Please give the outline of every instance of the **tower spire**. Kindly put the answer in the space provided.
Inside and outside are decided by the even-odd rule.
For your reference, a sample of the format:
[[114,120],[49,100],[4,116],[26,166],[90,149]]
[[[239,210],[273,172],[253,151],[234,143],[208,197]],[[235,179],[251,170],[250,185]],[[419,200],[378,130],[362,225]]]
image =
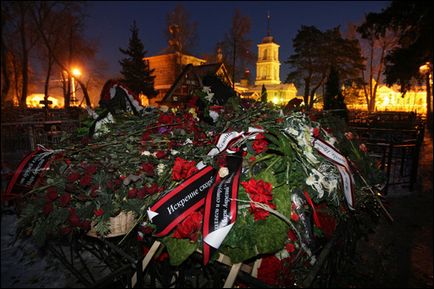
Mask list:
[[268,9],[267,16],[267,36],[270,36],[271,35],[270,28],[270,21],[271,15],[270,17],[270,12]]

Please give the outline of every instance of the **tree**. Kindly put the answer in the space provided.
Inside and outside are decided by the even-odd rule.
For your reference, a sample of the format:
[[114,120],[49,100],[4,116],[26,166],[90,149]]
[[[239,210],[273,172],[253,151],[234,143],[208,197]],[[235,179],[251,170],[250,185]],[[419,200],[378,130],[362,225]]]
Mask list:
[[267,102],[268,94],[267,96],[267,91],[265,86],[263,83],[261,93],[261,102]]
[[[13,57],[14,62],[10,63],[16,65],[14,70],[16,73],[14,79],[20,82],[14,84],[16,89],[20,88],[18,95],[19,105],[22,107],[26,107],[26,102],[28,91],[30,72],[30,51],[39,40],[39,37],[34,26],[34,23],[31,18],[31,14],[35,7],[35,2],[25,1],[6,1],[1,4],[2,10],[2,22],[4,17],[6,18],[5,23],[2,23],[2,38],[5,33],[5,39],[3,44],[2,42],[2,50],[5,49],[10,52]],[[18,65],[20,69],[16,69]]]
[[[377,88],[382,83],[381,76],[384,71],[385,58],[387,53],[397,45],[397,37],[390,29],[386,29],[380,33],[376,29],[376,27],[369,21],[357,27],[357,31],[361,36],[360,43],[363,48],[362,51],[366,59],[366,69],[362,71],[363,84],[362,82],[363,91],[367,105],[368,112],[375,112]],[[368,15],[366,19],[373,17]]]
[[333,65],[338,70],[343,81],[355,80],[360,78],[360,72],[363,68],[363,59],[361,55],[360,47],[357,41],[343,38],[338,27],[323,32],[313,26],[302,26],[293,41],[294,52],[285,63],[289,64],[294,69],[288,75],[286,82],[293,82],[299,87],[304,87],[303,94],[305,106],[307,110],[311,109],[316,100],[315,97],[317,91],[324,83],[327,77],[327,73]]
[[[83,33],[83,2],[36,2],[35,9],[32,10],[31,16],[40,37],[42,38],[44,47],[46,50],[47,57],[42,59],[48,62],[52,61],[57,64],[63,79],[63,85],[65,101],[65,108],[69,107],[71,92],[72,74],[71,70],[73,63],[90,63],[90,59],[95,55],[96,49],[87,40],[82,37]],[[82,90],[87,106],[91,107],[90,97],[87,89],[87,85],[80,78],[74,78]],[[45,99],[47,100],[48,83],[51,72],[51,66],[48,64],[46,83],[46,92]],[[53,25],[57,28],[46,28]]]
[[[432,63],[433,56],[432,29],[432,10],[433,6],[432,2],[418,1],[392,1],[390,5],[380,13],[371,13],[367,15],[364,25],[372,27],[376,34],[383,34],[389,27],[399,34],[398,46],[387,53],[386,58],[386,62],[385,73],[387,85],[399,84],[403,96],[413,85],[413,79],[421,81],[423,77],[419,71],[419,67],[427,62]],[[427,93],[427,106],[428,124],[432,123],[431,98],[430,93]]]
[[247,38],[247,34],[250,32],[251,26],[250,17],[242,15],[239,9],[236,9],[232,21],[232,25],[229,32],[226,33],[223,41],[219,43],[223,52],[223,61],[228,70],[232,71],[234,83],[241,79],[247,66],[254,64],[256,60],[256,56],[252,51],[252,40]]
[[123,76],[124,80],[130,89],[137,95],[142,93],[147,96],[148,100],[154,97],[158,94],[154,89],[154,77],[152,74],[154,70],[149,68],[149,62],[144,60],[145,54],[148,52],[144,50],[144,46],[138,35],[139,31],[134,20],[134,22],[130,29],[131,33],[131,37],[129,40],[129,46],[127,50],[120,48],[121,53],[128,55],[127,57],[121,60],[120,63],[122,67],[121,73]]
[[177,51],[183,53],[191,53],[191,50],[196,46],[198,41],[197,28],[197,23],[190,20],[191,18],[190,16],[183,6],[178,4],[173,11],[169,12],[166,17],[167,28],[165,30],[165,34],[167,38],[169,45],[169,51],[172,52]]
[[324,106],[324,110],[334,110],[333,114],[337,115],[347,120],[347,114],[346,105],[344,101],[344,97],[341,90],[341,86],[339,78],[339,74],[337,70],[333,67],[331,67],[326,84],[325,94],[323,100]]

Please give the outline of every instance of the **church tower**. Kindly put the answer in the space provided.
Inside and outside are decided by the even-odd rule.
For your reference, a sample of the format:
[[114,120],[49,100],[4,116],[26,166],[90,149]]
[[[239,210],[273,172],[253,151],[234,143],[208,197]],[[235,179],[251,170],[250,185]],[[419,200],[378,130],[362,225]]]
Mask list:
[[268,12],[267,19],[267,36],[263,38],[262,43],[258,44],[258,58],[256,66],[256,78],[255,85],[261,85],[280,84],[280,72],[279,51],[279,47],[281,46],[274,42],[273,36],[271,36],[270,31],[270,15]]

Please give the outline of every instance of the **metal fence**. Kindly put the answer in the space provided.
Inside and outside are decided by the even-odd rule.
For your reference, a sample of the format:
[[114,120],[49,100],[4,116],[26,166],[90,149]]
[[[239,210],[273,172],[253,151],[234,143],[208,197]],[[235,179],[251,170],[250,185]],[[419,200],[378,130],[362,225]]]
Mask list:
[[408,187],[410,191],[414,191],[414,186],[417,180],[417,176],[418,170],[420,149],[423,142],[424,132],[424,126],[419,124],[411,129],[408,128],[402,129],[366,127],[351,127],[352,131],[357,133],[361,141],[365,143],[368,148],[369,153],[372,158],[376,160],[378,167],[385,172],[387,178],[386,183],[385,193],[390,193],[393,186],[403,185]]

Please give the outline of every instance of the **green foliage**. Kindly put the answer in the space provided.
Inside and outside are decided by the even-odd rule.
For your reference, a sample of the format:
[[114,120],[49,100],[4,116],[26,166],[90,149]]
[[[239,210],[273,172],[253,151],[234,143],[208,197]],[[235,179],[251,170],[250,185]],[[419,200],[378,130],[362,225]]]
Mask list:
[[339,74],[337,70],[333,67],[331,67],[329,75],[326,84],[326,89],[325,94],[323,99],[324,103],[324,110],[339,110],[334,112],[334,114],[341,117],[346,120],[348,119],[346,105],[344,101],[344,97],[342,93],[339,78]]
[[152,75],[154,70],[149,68],[149,62],[144,61],[145,53],[144,46],[138,35],[138,29],[134,21],[130,30],[132,34],[129,42],[129,46],[127,50],[121,49],[119,50],[128,57],[121,60],[120,63],[122,68],[121,73],[128,87],[137,95],[142,93],[148,97],[148,99],[155,97],[157,93],[154,89],[154,82],[155,76]]
[[177,239],[170,237],[166,237],[161,240],[166,247],[169,255],[170,255],[170,264],[174,266],[180,265],[183,262],[198,248],[198,242],[192,242],[187,239]]

